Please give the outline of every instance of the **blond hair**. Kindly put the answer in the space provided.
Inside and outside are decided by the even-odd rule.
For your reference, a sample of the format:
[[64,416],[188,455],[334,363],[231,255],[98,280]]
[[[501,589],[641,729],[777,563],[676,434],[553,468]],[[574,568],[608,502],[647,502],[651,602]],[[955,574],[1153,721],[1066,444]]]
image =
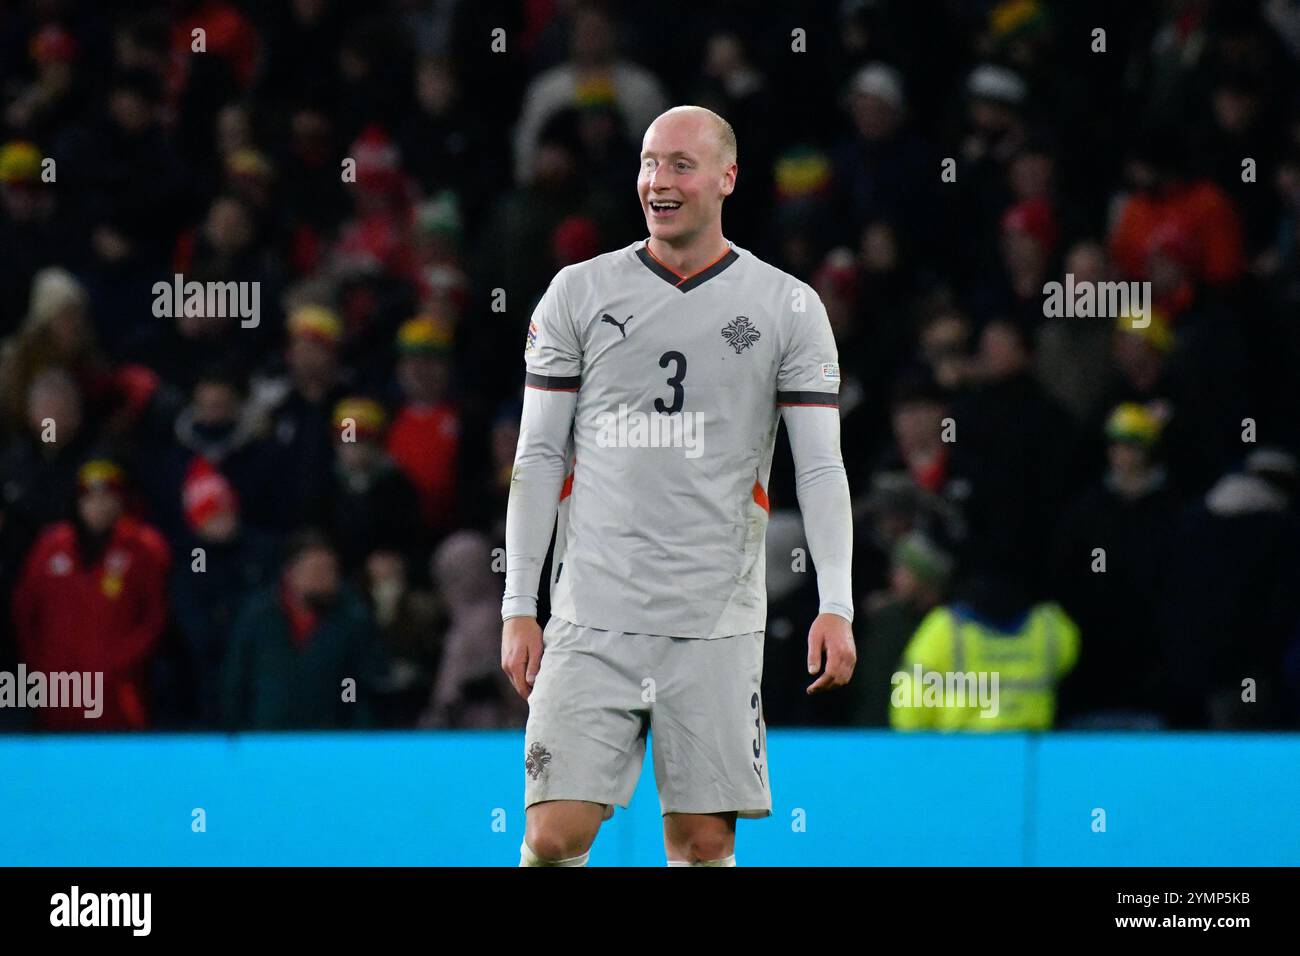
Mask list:
[[737,139],[733,128],[729,122],[717,113],[704,107],[692,105],[684,105],[671,108],[655,119],[674,114],[687,113],[707,116],[715,125],[720,156],[724,166],[737,162]]

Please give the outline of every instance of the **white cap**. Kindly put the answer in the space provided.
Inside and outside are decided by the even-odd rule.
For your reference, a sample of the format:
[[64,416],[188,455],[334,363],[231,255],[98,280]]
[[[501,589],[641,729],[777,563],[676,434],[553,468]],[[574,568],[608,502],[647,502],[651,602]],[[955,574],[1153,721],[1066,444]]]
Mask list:
[[29,303],[29,320],[35,325],[43,325],[63,309],[73,307],[86,307],[88,299],[84,286],[72,273],[60,267],[52,266],[39,270],[33,278]]
[[901,111],[906,107],[901,76],[896,69],[882,62],[873,62],[863,67],[854,77],[850,86],[851,93],[876,96],[884,101],[896,111]]
[[971,96],[1002,101],[1014,105],[1021,105],[1027,94],[1027,87],[1023,79],[1012,70],[991,64],[982,64],[973,70],[967,81],[967,91]]
[[1295,456],[1283,449],[1277,448],[1261,448],[1248,454],[1245,460],[1245,466],[1247,471],[1258,474],[1262,472],[1292,475],[1296,474],[1297,468],[1297,462]]

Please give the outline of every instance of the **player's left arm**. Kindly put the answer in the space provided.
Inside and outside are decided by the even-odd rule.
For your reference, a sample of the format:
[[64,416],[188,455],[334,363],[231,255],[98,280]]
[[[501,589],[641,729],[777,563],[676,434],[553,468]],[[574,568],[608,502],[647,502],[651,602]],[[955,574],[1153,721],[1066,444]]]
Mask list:
[[813,290],[805,289],[807,313],[795,313],[778,375],[777,398],[789,439],[795,467],[797,495],[811,556],[816,570],[820,604],[819,613],[809,632],[808,663],[810,674],[821,673],[807,691],[812,694],[848,683],[856,663],[856,650],[851,625],[853,618],[851,575],[852,547],[852,518],[849,488],[841,454],[838,400],[839,374],[837,351],[824,308]]

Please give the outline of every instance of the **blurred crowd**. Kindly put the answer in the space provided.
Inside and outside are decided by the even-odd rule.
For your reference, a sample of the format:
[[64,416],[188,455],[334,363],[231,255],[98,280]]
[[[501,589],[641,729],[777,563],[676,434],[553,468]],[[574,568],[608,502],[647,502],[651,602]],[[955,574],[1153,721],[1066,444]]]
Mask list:
[[[808,699],[804,637],[818,605],[814,574],[791,557],[803,546],[788,450],[779,448],[772,478],[765,711],[771,724],[902,726],[893,696],[901,666],[1004,668],[1027,703],[987,727],[1271,728],[1300,726],[1300,394],[1300,5],[1285,0],[1114,2],[846,0],[782,5],[747,0],[641,5],[548,0],[125,0],[111,4],[22,0],[0,10],[0,671],[103,671],[106,705],[98,722],[67,711],[0,708],[0,728],[169,729],[521,726],[527,711],[498,670],[505,503],[516,442],[528,315],[557,270],[646,235],[633,187],[641,132],[668,105],[696,102],[727,117],[739,137],[739,185],[723,211],[727,238],[814,286],[825,303],[840,350],[842,441],[854,503],[859,671],[846,692]],[[1150,282],[1146,316],[1046,317],[1044,284]],[[160,317],[154,283],[257,283],[256,322],[197,304]]]

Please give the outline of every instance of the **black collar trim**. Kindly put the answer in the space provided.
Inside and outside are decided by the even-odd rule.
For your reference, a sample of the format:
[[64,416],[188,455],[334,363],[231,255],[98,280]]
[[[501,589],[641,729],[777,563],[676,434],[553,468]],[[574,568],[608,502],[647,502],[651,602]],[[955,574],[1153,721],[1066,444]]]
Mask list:
[[649,252],[647,244],[643,244],[636,252],[637,256],[650,271],[683,293],[690,291],[724,271],[739,258],[738,253],[732,248],[711,265],[691,276],[681,276],[663,264]]

